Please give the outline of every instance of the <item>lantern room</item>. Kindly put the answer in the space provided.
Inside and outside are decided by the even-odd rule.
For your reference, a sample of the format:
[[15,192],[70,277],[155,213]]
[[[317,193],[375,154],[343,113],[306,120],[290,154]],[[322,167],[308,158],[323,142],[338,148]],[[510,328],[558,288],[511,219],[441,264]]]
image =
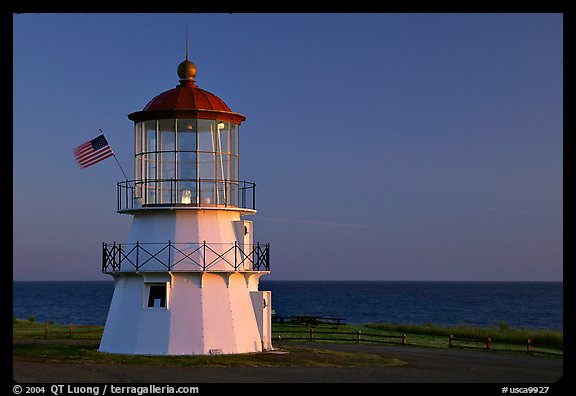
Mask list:
[[118,183],[118,211],[125,212],[144,209],[173,207],[184,208],[242,208],[249,212],[255,209],[255,184],[239,180],[239,125],[246,119],[243,115],[233,112],[218,96],[195,86],[196,66],[187,59],[178,66],[179,85],[156,96],[140,111],[129,114],[128,118],[134,122],[134,139],[135,155],[134,160],[135,180]]

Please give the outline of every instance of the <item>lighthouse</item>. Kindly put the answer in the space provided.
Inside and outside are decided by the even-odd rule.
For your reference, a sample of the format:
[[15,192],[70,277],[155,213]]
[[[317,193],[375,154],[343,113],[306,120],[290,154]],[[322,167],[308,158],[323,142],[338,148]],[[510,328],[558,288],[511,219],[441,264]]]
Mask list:
[[133,216],[131,230],[125,243],[107,242],[102,243],[102,271],[114,278],[114,291],[99,349],[101,352],[146,355],[185,355],[230,354],[258,352],[272,349],[271,338],[271,292],[258,290],[260,277],[269,273],[269,245],[253,241],[253,222],[245,218],[256,213],[255,183],[239,179],[239,148],[240,126],[246,117],[233,111],[216,95],[198,87],[195,83],[197,68],[187,57],[177,67],[179,85],[154,97],[140,110],[127,115],[134,124],[134,179],[117,183],[117,212]]

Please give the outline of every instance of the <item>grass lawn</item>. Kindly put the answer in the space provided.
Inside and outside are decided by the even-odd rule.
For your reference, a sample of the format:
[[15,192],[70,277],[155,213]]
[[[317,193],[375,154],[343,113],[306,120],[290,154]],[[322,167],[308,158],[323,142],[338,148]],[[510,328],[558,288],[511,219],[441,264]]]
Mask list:
[[398,366],[406,363],[398,359],[382,356],[378,354],[341,352],[324,350],[320,348],[316,349],[289,347],[283,348],[281,353],[271,353],[267,352],[230,355],[157,356],[144,356],[101,353],[97,351],[98,343],[90,342],[82,344],[71,344],[53,343],[49,344],[35,343],[14,345],[14,356],[18,359],[24,359],[33,361],[114,364],[168,366],[220,366],[224,367],[237,366],[247,367],[268,366],[346,367]]
[[[370,353],[355,353],[324,350],[320,348],[309,348],[287,347],[271,352],[228,355],[163,356],[144,356],[102,353],[98,351],[99,342],[104,326],[85,328],[72,326],[72,337],[70,337],[70,325],[50,323],[48,325],[30,320],[24,320],[14,319],[13,324],[13,338],[19,340],[13,344],[13,355],[15,359],[46,362],[61,362],[171,366],[266,366],[349,367],[398,366],[406,363],[398,359]],[[87,330],[91,333],[80,333]]]
[[[430,324],[424,325],[402,324],[384,324],[340,325],[323,324],[312,327],[312,339],[327,342],[342,342],[357,343],[360,336],[360,343],[382,343],[402,345],[402,336],[405,335],[406,345],[441,348],[449,348],[449,335],[454,335],[454,343],[455,347],[485,349],[487,338],[491,337],[491,350],[527,352],[527,339],[532,339],[532,352],[537,353],[563,354],[563,333],[559,331],[532,329],[513,329],[503,324],[498,327],[486,328],[481,328],[469,326],[442,326]],[[282,324],[276,323],[273,327],[273,340],[279,339],[286,341],[297,338],[301,341],[310,341],[310,327],[296,324],[286,323]],[[327,334],[327,332],[338,333],[342,334]],[[384,337],[389,336],[393,338]]]

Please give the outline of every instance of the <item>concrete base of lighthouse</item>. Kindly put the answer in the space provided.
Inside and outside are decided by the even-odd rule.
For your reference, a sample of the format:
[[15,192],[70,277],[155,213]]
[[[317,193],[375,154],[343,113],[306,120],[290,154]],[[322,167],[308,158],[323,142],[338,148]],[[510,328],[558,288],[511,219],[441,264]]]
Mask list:
[[271,350],[271,292],[258,290],[259,277],[268,271],[190,271],[186,272],[114,272],[115,289],[99,349],[101,352],[125,354],[156,355],[235,354]]

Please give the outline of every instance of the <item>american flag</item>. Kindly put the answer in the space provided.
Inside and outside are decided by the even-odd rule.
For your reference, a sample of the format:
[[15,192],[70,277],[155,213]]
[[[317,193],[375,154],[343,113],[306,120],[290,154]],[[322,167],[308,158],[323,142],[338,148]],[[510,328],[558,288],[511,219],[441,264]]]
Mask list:
[[113,155],[114,154],[103,133],[97,137],[77,147],[74,151],[75,158],[78,164],[81,168],[85,168],[95,164]]

